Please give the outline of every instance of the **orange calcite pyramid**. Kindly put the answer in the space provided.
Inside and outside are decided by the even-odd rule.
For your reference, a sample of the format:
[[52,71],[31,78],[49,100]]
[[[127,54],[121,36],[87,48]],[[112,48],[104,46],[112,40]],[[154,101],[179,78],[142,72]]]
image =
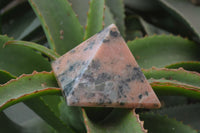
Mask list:
[[113,24],[108,27],[102,31],[93,36],[62,56],[52,63],[52,67],[57,79],[60,86],[63,90],[63,94],[64,94],[68,105],[73,106],[107,107],[135,108],[156,108],[160,107],[160,103],[157,97],[139,67],[136,61],[119,32],[116,26]]

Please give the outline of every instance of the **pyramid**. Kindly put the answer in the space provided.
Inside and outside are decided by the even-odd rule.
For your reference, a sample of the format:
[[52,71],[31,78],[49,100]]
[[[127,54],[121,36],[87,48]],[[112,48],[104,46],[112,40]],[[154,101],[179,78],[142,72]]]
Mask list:
[[119,32],[117,28],[114,24],[112,24],[82,43],[73,49],[62,56],[52,63],[52,67],[56,77],[59,85],[62,89],[68,105],[71,106],[79,106],[102,107],[110,107],[133,108],[156,108],[160,107],[160,103],[157,97],[139,67],[136,61]]

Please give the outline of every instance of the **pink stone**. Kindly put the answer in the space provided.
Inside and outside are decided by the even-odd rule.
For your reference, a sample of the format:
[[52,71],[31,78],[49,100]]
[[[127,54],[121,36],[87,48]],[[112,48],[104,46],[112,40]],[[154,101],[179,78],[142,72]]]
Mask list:
[[102,31],[96,34],[73,49],[67,53],[62,56],[52,63],[52,67],[59,84],[59,86],[63,89],[63,93],[69,106],[80,106],[103,107],[110,107],[133,108],[157,108],[161,106],[159,101],[157,97],[139,67],[136,61],[119,32],[116,26],[113,24],[108,27]]

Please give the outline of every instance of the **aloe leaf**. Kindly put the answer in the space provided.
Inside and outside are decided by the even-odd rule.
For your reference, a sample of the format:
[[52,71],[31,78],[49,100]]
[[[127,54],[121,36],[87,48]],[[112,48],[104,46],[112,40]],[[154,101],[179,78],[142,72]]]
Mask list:
[[139,11],[144,11],[149,12],[154,11],[158,11],[160,7],[158,6],[158,2],[156,1],[140,0],[124,0],[125,5],[130,8],[132,8]]
[[[156,68],[152,68],[154,69],[143,70],[143,72],[145,75],[148,80],[149,78],[149,81],[156,92],[157,93],[163,95],[181,95],[193,98],[199,99],[200,97],[200,74],[196,72],[187,71],[183,69],[170,69],[164,68],[160,69]],[[154,79],[151,79],[152,78]]]
[[54,129],[44,121],[42,119],[38,118],[34,118],[36,117],[33,118],[30,120],[23,122],[23,126],[22,124],[23,129],[21,133],[57,133],[55,129]]
[[36,28],[39,28],[40,26],[40,20],[39,22],[38,18],[35,18],[25,29],[16,39],[18,40],[22,40],[23,39],[38,29]]
[[197,133],[197,131],[196,131],[190,127],[181,123],[181,122],[176,121],[175,119],[171,119],[166,116],[162,116],[152,113],[146,113],[144,114],[140,114],[140,116],[141,120],[145,121],[144,126],[147,130],[148,128],[148,133]]
[[114,19],[114,17],[110,10],[108,6],[105,5],[104,18],[104,27],[106,27],[110,25],[111,24],[116,23]]
[[83,112],[84,122],[86,126],[87,130],[88,133],[109,133],[107,132],[111,133],[132,132],[143,133],[147,133],[147,132],[143,127],[143,121],[142,123],[139,119],[139,115],[135,114],[135,110],[121,109],[116,109],[103,121],[100,122],[102,123],[96,123],[90,120],[87,115],[83,108]]
[[51,0],[51,3],[47,0],[37,1],[39,0],[29,0],[29,2],[38,17],[39,18],[46,35],[49,43],[50,47],[58,53],[62,55],[82,42],[83,38],[83,29],[78,20],[78,19],[73,11],[71,6],[68,1],[64,0],[58,0],[60,1],[55,0]]
[[37,97],[33,99],[30,99],[23,102],[29,107],[44,120],[57,131],[60,133],[67,133],[65,132],[71,133],[75,133],[75,131],[63,122],[59,117],[54,111],[55,110],[52,110],[50,106],[43,101],[42,97]]
[[[23,124],[21,123],[23,128],[23,132],[32,132],[34,131],[40,133],[47,132],[51,133],[50,132],[54,131],[47,123],[40,119],[34,118],[33,119],[26,121],[23,120]],[[1,131],[8,132],[10,132],[11,129],[7,127],[11,127],[12,126],[10,125],[14,123],[9,121],[6,116],[0,116],[3,124],[0,124],[3,127],[0,127]],[[16,77],[5,71],[0,70],[0,84],[6,83],[8,80],[16,78]],[[13,128],[16,126],[14,125],[13,124],[12,128],[13,131],[11,132],[18,131],[18,128]],[[13,117],[16,117],[16,111],[14,115]],[[6,120],[4,119],[2,118],[6,118]],[[15,125],[18,127],[20,126]],[[12,110],[11,108],[10,110]],[[9,124],[10,122],[11,124]],[[1,115],[1,112],[0,114]],[[4,130],[5,128],[5,131]]]
[[200,87],[200,74],[196,72],[193,72],[182,69],[175,69],[159,68],[155,68],[151,69],[143,70],[143,72],[147,79],[153,78],[156,79],[161,79],[163,78],[167,80],[171,80],[172,83],[174,79],[175,80],[181,83],[186,84],[193,86]]
[[2,112],[0,112],[0,129],[2,133],[21,133],[22,129],[23,128],[13,122]]
[[121,34],[121,35],[125,36],[125,25],[124,21],[125,17],[124,11],[125,13],[124,9],[124,5],[123,0],[114,0],[116,1],[110,0],[106,0],[106,5],[108,6],[114,17],[116,22],[116,24]]
[[[150,24],[156,25],[155,26],[165,30],[168,31],[172,32],[176,34],[184,33],[185,31],[182,30],[183,25],[182,24],[177,22],[177,20],[175,20],[170,16],[168,12],[164,10],[157,0],[152,1],[144,0],[125,0],[124,3],[125,1],[126,10],[128,14],[127,14],[128,16],[136,14],[140,16],[143,19]],[[187,33],[185,33],[184,36],[187,36]]]
[[4,46],[9,45],[18,45],[31,48],[36,50],[46,55],[55,60],[56,59],[60,56],[54,51],[50,49],[48,49],[48,48],[38,44],[32,42],[24,41],[20,41],[12,40],[14,41],[10,41],[6,42]]
[[126,27],[129,27],[127,28],[126,29],[126,38],[124,38],[128,41],[129,40],[134,40],[136,38],[143,37],[144,33],[145,32],[143,27],[139,19],[139,18],[140,17],[135,14],[128,14],[126,18],[125,19],[125,23]]
[[140,18],[139,19],[145,31],[148,36],[151,36],[156,34],[157,35],[168,34],[170,33],[153,25],[145,21],[144,19]]
[[173,107],[165,108],[159,110],[155,110],[155,113],[157,113],[161,115],[166,115],[171,118],[175,118],[176,120],[181,121],[185,124],[189,125],[195,129],[196,129],[200,130],[199,124],[200,122],[200,115],[199,117],[200,111],[200,105],[198,102],[197,104],[181,105]]
[[87,115],[90,120],[96,122],[97,123],[105,119],[114,109],[115,108],[106,108],[92,107],[93,108],[89,107],[85,107],[84,109],[86,113],[87,111]]
[[[24,112],[16,113],[16,110],[13,110],[13,115],[10,115],[10,114],[6,112],[5,115],[2,111],[0,114],[0,128],[2,133],[31,133],[35,132],[40,133],[55,133],[55,130],[51,127],[44,121],[41,118],[37,117],[32,117],[31,119],[27,120],[23,119],[24,117],[21,119],[23,120],[19,122],[15,120],[18,116],[21,113],[25,113],[26,116],[27,112]],[[21,114],[22,117],[24,114]],[[13,120],[14,117],[14,122]]]
[[3,84],[12,79],[16,78],[16,77],[12,75],[8,72],[3,70],[0,70],[0,84]]
[[89,7],[89,1],[91,0],[83,0],[85,1],[81,0],[69,0],[69,1],[72,5],[72,7],[74,11],[78,16],[79,22],[80,20],[81,25],[85,26],[87,21],[87,14]]
[[24,100],[41,95],[54,94],[60,94],[60,90],[57,85],[57,83],[54,76],[52,72],[33,72],[32,74],[26,75],[22,75],[16,79],[13,79],[6,83],[2,85],[0,85],[0,111],[18,102],[24,101]]
[[[34,72],[34,73],[27,75],[23,75],[16,79],[10,81],[5,84],[0,86],[0,111],[18,102],[25,101],[23,102],[27,105],[34,111],[51,126],[58,131],[63,133],[67,131],[73,133],[73,130],[69,127],[63,123],[57,114],[50,108],[48,104],[46,104],[43,97],[38,97],[38,96],[54,94],[61,95],[60,90],[61,89],[57,88],[57,83],[54,76],[52,72],[43,72],[37,73],[39,72]],[[12,96],[11,94],[10,92],[12,92]]]
[[85,133],[86,131],[85,126],[83,122],[83,120],[82,111],[80,107],[76,107],[68,106],[67,105],[63,97],[62,96],[61,101],[58,106],[60,111],[60,119],[64,121],[63,122],[73,128],[77,133],[81,132],[79,133]]
[[32,32],[27,36],[22,40],[24,40],[33,42],[44,45],[44,46],[49,48],[49,44],[48,43],[44,32],[42,28],[42,26],[41,26]]
[[147,81],[151,82],[150,83],[155,92],[160,95],[179,95],[188,97],[193,98],[200,99],[200,87],[198,87],[186,84],[176,81],[164,80],[162,79],[158,80],[152,79]]
[[15,76],[18,76],[22,74],[23,73],[32,73],[34,70],[39,71],[45,71],[43,70],[49,71],[51,70],[50,63],[41,55],[37,53],[29,48],[27,48],[20,46],[15,46],[3,48],[3,44],[7,42],[7,41],[11,41],[12,39],[6,36],[0,36],[0,68],[1,70],[5,70],[9,72]]
[[[200,27],[199,23],[200,21],[199,16],[200,8],[197,6],[193,5],[190,1],[186,0],[175,1],[173,0],[160,0],[160,3],[166,10],[168,12],[175,18],[180,22],[184,24],[185,26],[185,30],[188,29],[190,29],[190,32],[188,32],[190,38],[195,41],[200,42]],[[190,33],[191,32],[193,33]]]
[[1,10],[2,16],[2,29],[4,34],[8,34],[8,36],[11,36],[18,40],[23,39],[24,39],[32,33],[36,31],[40,26],[40,23],[38,19],[35,15],[33,11],[26,0],[19,0],[15,1],[12,1]]
[[88,13],[87,23],[86,27],[85,34],[84,38],[85,40],[89,38],[93,35],[102,30],[103,26],[103,18],[104,12],[105,0],[91,0],[90,3],[90,5]]
[[175,106],[179,105],[188,104],[188,97],[187,96],[179,95],[174,95],[176,96],[172,95],[158,95],[158,97],[160,101],[162,104],[162,108],[172,107]]
[[[126,0],[125,3],[127,8],[130,13],[134,13],[133,12],[138,14],[146,21],[157,26],[158,27],[163,29],[169,32],[171,32],[177,35],[180,35],[184,37],[189,37],[189,38],[198,42],[199,42],[199,35],[196,34],[192,26],[191,27],[189,23],[186,23],[187,20],[182,20],[186,18],[180,14],[179,10],[176,9],[174,10],[170,3],[168,4],[165,4],[166,1],[168,3],[168,1],[160,0],[151,1],[145,0]],[[176,1],[170,0],[171,1],[174,3],[178,3],[177,6],[179,6],[185,13],[189,14],[191,13],[190,17],[195,17],[194,19],[190,19],[190,21],[194,20],[194,24],[195,23],[198,24],[198,21],[195,21],[196,20],[198,20],[198,16],[197,18],[196,14],[198,14],[196,10],[198,7],[193,5],[195,11],[193,11],[194,10],[190,8],[192,4],[185,0]],[[194,16],[193,13],[194,12],[195,15]],[[186,7],[188,6],[189,8]],[[184,32],[187,31],[189,32]]]
[[137,39],[133,41],[128,42],[128,45],[130,49],[137,61],[141,68],[151,68],[152,66],[159,67],[163,67],[170,64],[182,61],[198,61],[200,56],[199,55],[200,49],[198,45],[193,42],[186,39],[181,38],[181,37],[169,35],[161,35],[157,36],[153,36],[147,37],[141,39]]
[[167,68],[174,69],[182,67],[182,68],[186,70],[200,72],[200,62],[198,61],[186,61],[184,62],[179,62],[165,66]]
[[40,26],[40,22],[37,19],[33,11],[29,10],[20,15],[22,17],[14,17],[10,19],[15,19],[13,20],[9,20],[14,22],[13,23],[5,22],[5,24],[3,24],[2,29],[3,34],[7,34],[9,36],[13,37],[18,40],[18,39],[22,39],[38,28]]

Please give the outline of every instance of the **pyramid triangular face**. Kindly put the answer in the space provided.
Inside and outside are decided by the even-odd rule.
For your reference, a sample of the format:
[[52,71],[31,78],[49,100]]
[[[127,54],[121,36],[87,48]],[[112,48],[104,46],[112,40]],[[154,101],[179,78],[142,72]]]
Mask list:
[[57,78],[59,84],[63,90],[67,100],[67,104],[73,106],[90,106],[94,107],[101,106],[112,107],[135,108],[156,108],[160,107],[160,103],[154,92],[143,74],[134,58],[119,32],[114,24],[113,24],[108,27],[99,33],[95,35],[75,48],[58,59],[52,64],[53,70]]

